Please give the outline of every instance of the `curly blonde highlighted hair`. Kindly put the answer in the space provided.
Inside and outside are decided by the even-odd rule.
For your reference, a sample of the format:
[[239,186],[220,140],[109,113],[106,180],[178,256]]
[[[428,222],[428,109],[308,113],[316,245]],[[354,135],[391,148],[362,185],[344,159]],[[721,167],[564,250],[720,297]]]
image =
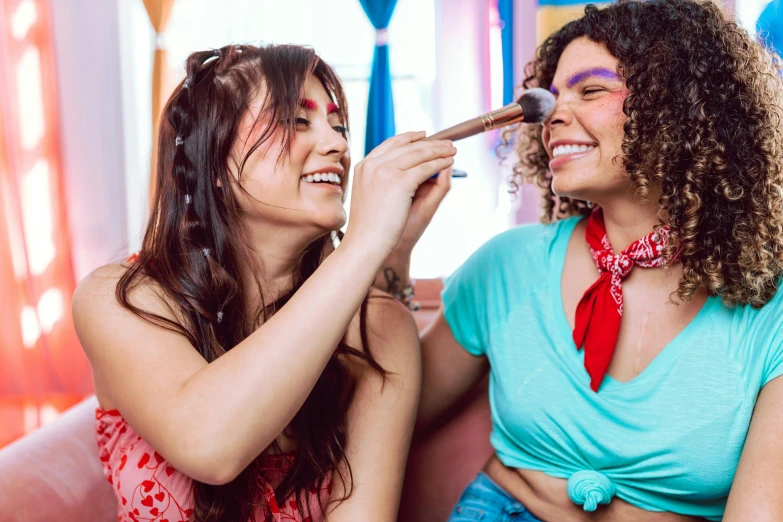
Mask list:
[[[683,273],[676,296],[686,301],[702,286],[712,295],[720,295],[727,305],[747,304],[759,308],[773,297],[783,270],[783,86],[780,59],[772,55],[709,1],[679,0],[624,0],[602,9],[587,5],[584,17],[563,27],[540,46],[535,59],[527,65],[523,87],[550,87],[563,49],[576,38],[583,37],[604,45],[617,60],[629,92],[624,105],[625,121],[621,161],[639,197],[646,198],[652,185],[661,186],[659,221],[670,226],[673,234],[666,255],[680,251]],[[518,162],[514,165],[511,185],[514,192],[524,182],[532,182],[544,190],[542,222],[550,222],[571,215],[586,215],[591,210],[587,202],[554,195],[548,156],[543,146],[540,126],[527,126],[517,137]],[[515,131],[509,129],[503,138],[509,139]]]

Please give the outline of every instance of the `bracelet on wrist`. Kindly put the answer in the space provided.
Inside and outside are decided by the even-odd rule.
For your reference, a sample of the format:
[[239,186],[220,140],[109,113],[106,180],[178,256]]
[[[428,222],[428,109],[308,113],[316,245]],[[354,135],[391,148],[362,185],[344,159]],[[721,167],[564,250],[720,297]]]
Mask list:
[[400,290],[400,292],[392,295],[397,299],[401,301],[410,311],[417,311],[421,309],[420,303],[414,300],[415,294],[415,283],[412,279],[409,284]]
[[386,284],[386,291],[393,297],[399,300],[411,311],[416,311],[421,308],[419,303],[414,301],[415,287],[415,281],[410,278],[408,285],[400,288],[401,279],[392,267],[388,267],[382,270]]

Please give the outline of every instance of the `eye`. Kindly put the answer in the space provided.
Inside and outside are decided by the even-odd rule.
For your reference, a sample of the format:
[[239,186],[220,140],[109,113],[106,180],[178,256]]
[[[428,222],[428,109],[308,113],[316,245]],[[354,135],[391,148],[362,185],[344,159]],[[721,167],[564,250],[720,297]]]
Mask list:
[[587,95],[594,94],[600,92],[605,91],[605,89],[597,87],[590,87],[592,88],[587,88],[583,90],[583,95]]
[[340,133],[343,137],[347,137],[347,129],[345,126],[341,125],[337,125],[332,127],[336,132]]
[[297,117],[295,120],[295,122],[297,126],[300,125],[309,126],[311,122],[305,118],[301,117]]

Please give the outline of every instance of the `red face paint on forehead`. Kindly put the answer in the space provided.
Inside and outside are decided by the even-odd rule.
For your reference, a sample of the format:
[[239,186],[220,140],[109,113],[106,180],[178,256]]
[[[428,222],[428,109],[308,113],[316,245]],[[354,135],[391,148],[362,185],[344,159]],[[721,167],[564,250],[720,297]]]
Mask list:
[[327,114],[330,114],[339,112],[339,110],[338,106],[334,103],[331,102],[327,104]]
[[317,110],[318,106],[317,102],[313,100],[306,98],[304,98],[301,102],[300,104],[302,108],[309,110]]

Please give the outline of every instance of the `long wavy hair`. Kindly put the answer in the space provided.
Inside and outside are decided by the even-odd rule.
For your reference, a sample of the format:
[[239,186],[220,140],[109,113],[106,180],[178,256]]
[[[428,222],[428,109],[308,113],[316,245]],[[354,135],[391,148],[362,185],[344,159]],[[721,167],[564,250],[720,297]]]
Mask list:
[[[686,301],[701,287],[713,295],[721,295],[726,305],[747,304],[760,308],[774,296],[783,268],[783,90],[780,59],[763,48],[710,1],[676,0],[622,0],[602,9],[588,4],[583,17],[570,23],[545,40],[527,67],[523,87],[550,87],[562,52],[574,40],[583,36],[606,47],[617,60],[629,93],[623,108],[626,118],[620,160],[639,198],[648,198],[650,186],[661,186],[659,221],[672,227],[671,241],[664,255],[670,257],[678,251],[684,270],[675,296]],[[513,166],[512,193],[524,182],[533,182],[544,190],[542,222],[550,222],[566,216],[589,214],[589,202],[555,196],[540,126],[525,126],[515,137],[512,129],[503,134],[508,144],[516,137],[517,163]]]
[[[270,122],[238,165],[239,179],[250,154],[281,130],[284,155],[289,153],[305,83],[311,76],[319,80],[339,108],[339,115],[347,127],[347,102],[339,81],[333,70],[310,49],[294,45],[257,46],[232,46],[191,54],[186,63],[186,78],[175,90],[164,109],[160,127],[154,204],[138,258],[118,282],[115,295],[122,306],[151,323],[183,335],[209,363],[240,343],[290,299],[333,248],[332,238],[327,234],[309,245],[292,274],[293,289],[270,303],[262,291],[262,268],[249,240],[248,230],[231,187],[235,182],[229,169],[230,153],[238,134],[238,127],[252,100],[264,89],[264,111]],[[366,340],[366,298],[359,313],[362,350],[340,343],[309,396],[285,432],[298,446],[289,471],[275,490],[280,500],[295,495],[301,509],[308,509],[302,493],[322,488],[332,472],[344,482],[347,499],[352,490],[350,466],[345,458],[346,414],[356,383],[344,356],[354,357],[385,376],[386,372],[373,358]],[[194,481],[194,519],[199,522],[252,520],[254,507],[263,502],[257,491],[258,464],[254,462],[229,484],[214,486]],[[129,299],[135,287],[152,283],[164,293],[176,321],[137,308]],[[256,286],[262,299],[257,310],[250,314],[245,289]],[[254,280],[246,280],[241,269],[249,263]]]

